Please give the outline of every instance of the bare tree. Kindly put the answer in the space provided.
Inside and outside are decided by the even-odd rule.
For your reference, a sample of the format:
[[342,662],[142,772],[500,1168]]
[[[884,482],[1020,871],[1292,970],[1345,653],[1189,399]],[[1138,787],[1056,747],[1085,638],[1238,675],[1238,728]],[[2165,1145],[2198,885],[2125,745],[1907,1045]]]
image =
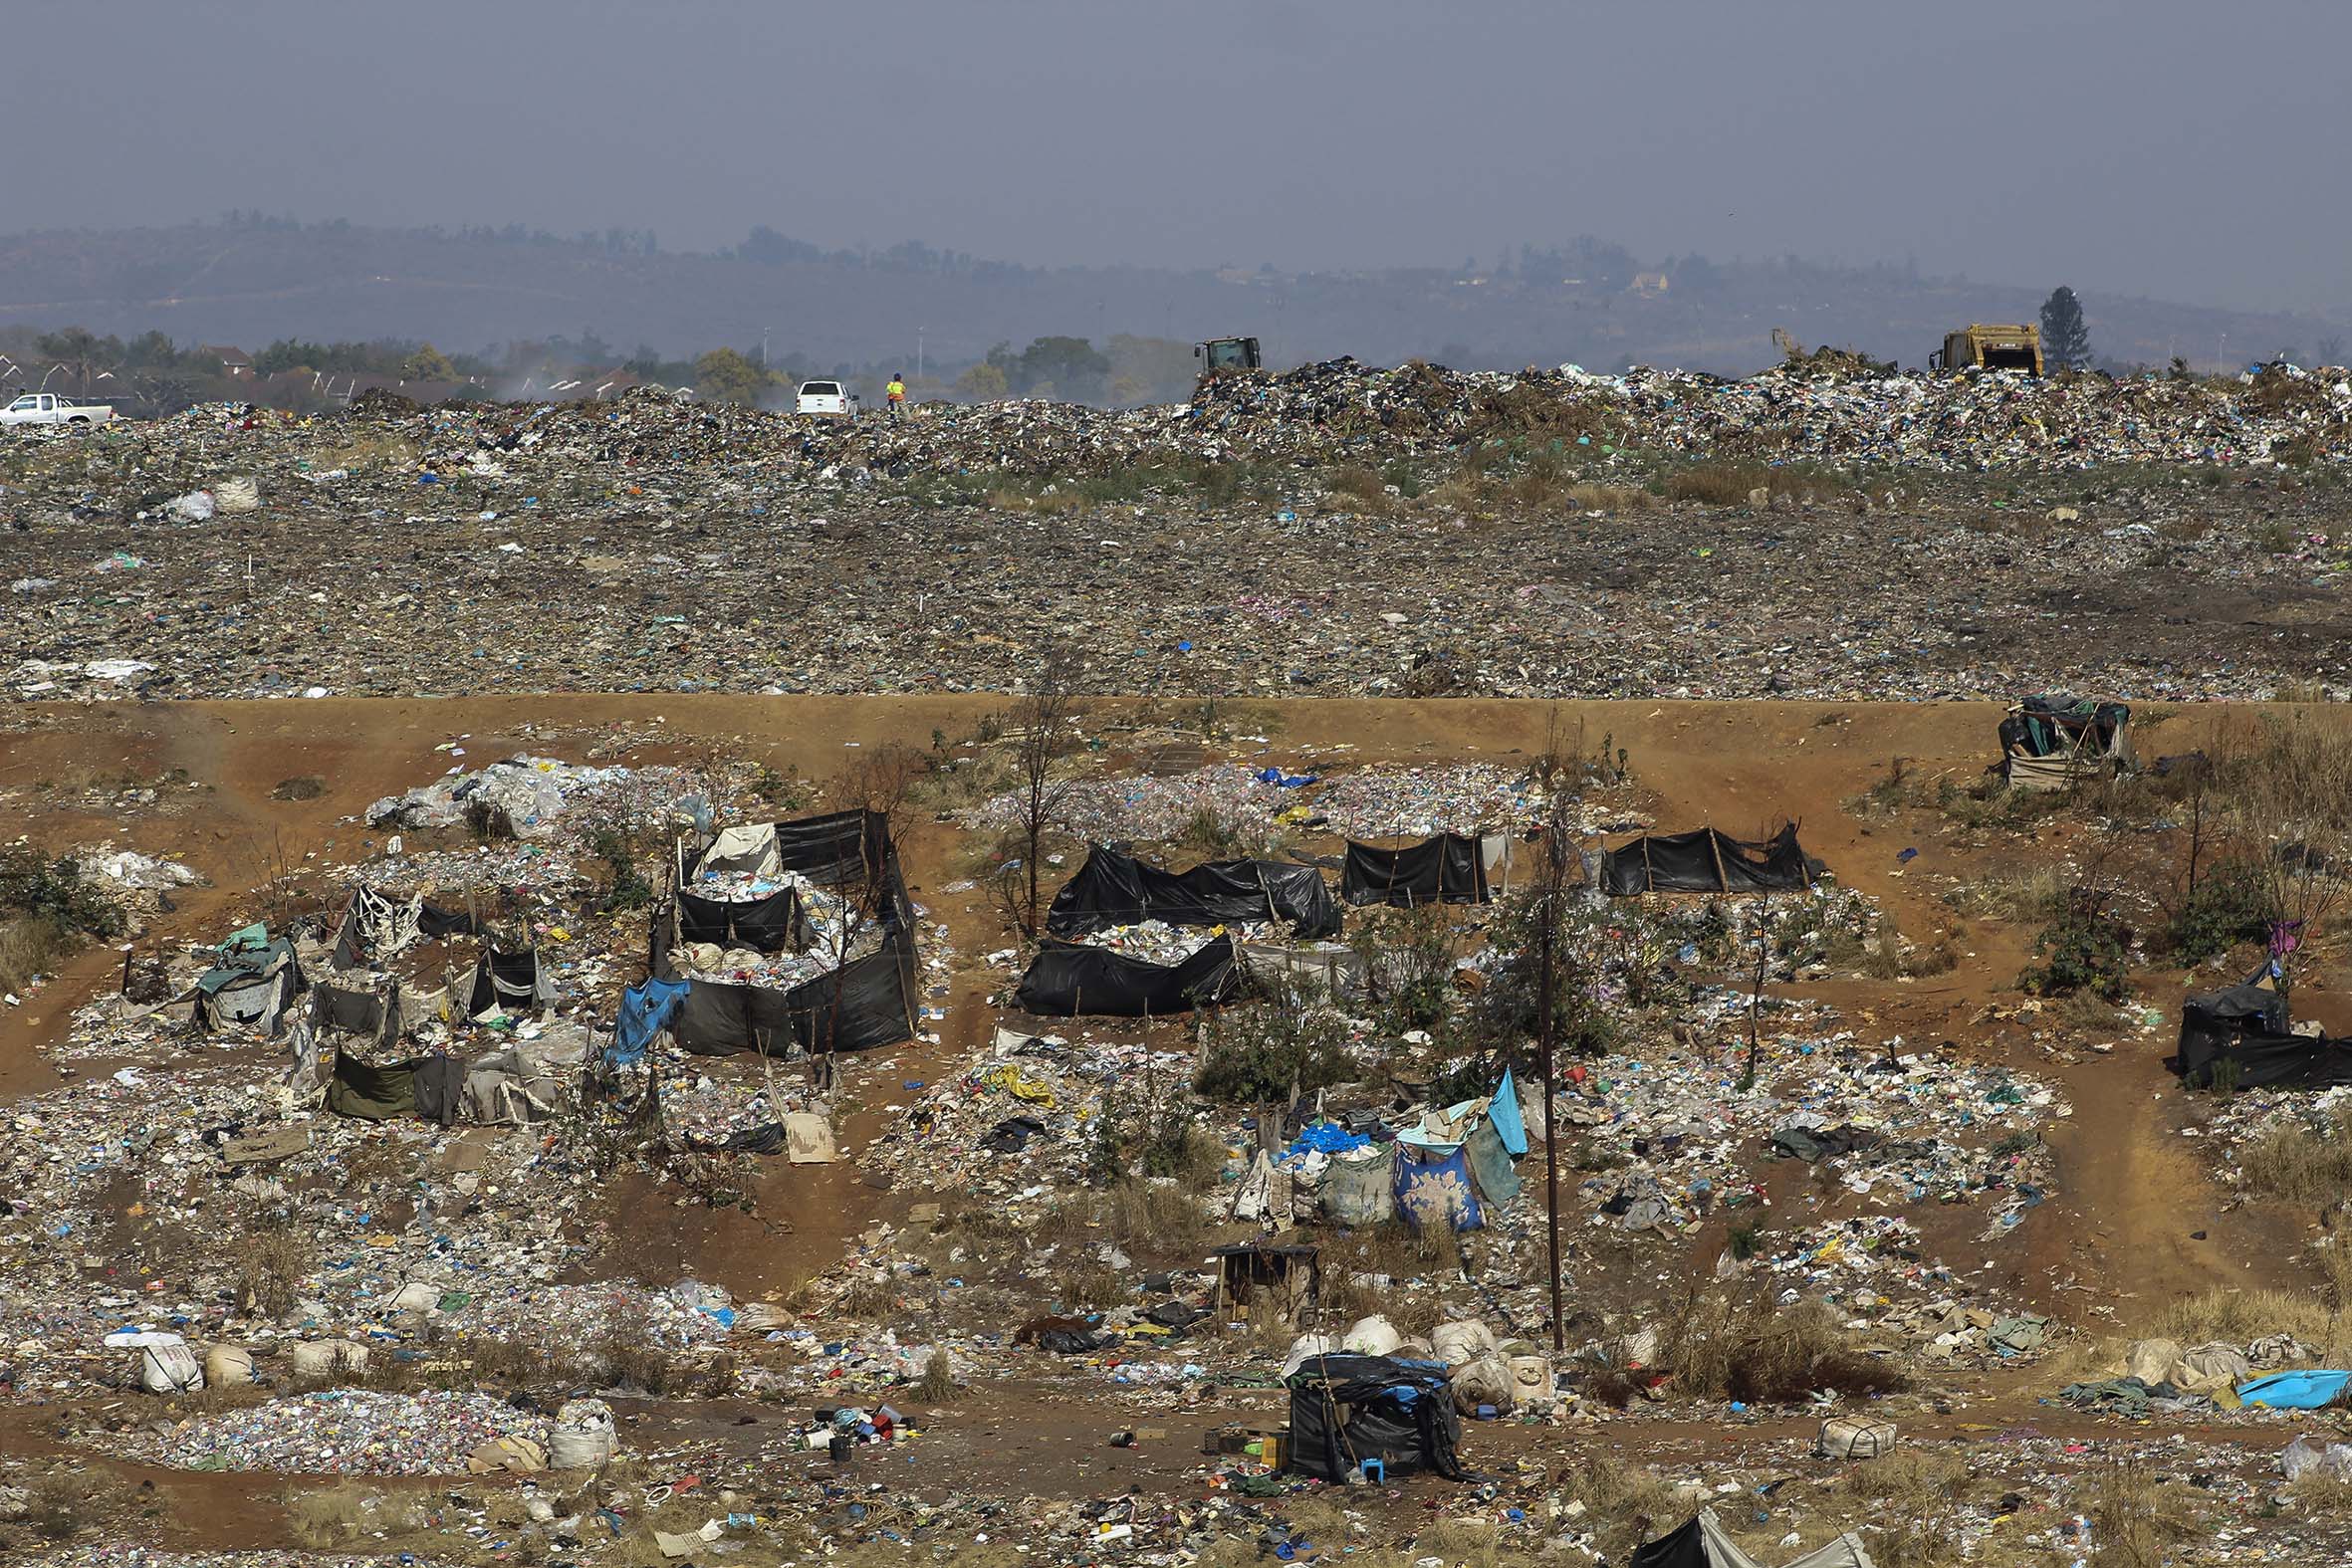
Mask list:
[[1072,782],[1059,769],[1077,739],[1076,722],[1080,709],[1071,689],[1074,671],[1065,652],[1058,645],[1049,643],[1029,691],[1014,704],[1011,717],[1020,780],[1017,825],[1023,836],[1025,893],[1016,912],[1022,932],[1035,938],[1040,918],[1040,860],[1043,837],[1062,821]]
[[2273,924],[2270,946],[2281,995],[2289,994],[2299,952],[2307,950],[2352,893],[2352,736],[2319,725],[2308,714],[2294,713],[2268,724],[2266,735],[2231,760],[2227,820],[2254,868]]

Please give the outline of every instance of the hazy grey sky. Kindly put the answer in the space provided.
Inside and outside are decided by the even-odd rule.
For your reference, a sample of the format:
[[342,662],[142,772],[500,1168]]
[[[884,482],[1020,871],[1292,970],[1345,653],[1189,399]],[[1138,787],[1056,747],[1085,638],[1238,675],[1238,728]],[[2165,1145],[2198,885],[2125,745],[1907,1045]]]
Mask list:
[[0,163],[0,227],[107,226],[211,217],[231,207],[393,224],[519,221],[560,231],[650,226],[670,250],[731,244],[756,222],[828,246],[908,240],[1031,263],[1444,264],[1591,232],[1639,252],[1905,261],[1974,278],[2259,308],[2348,306],[2344,78],[2352,52],[2352,7],[2320,0],[1627,0],[1609,5],[1362,0],[846,0],[822,5],[741,0],[411,0],[363,5],[270,0],[21,0],[6,7],[9,149]]

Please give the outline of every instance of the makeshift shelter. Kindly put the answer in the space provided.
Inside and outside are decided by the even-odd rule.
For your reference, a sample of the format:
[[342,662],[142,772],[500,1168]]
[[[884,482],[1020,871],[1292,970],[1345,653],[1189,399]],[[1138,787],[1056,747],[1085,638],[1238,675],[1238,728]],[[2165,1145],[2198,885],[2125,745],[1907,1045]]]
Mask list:
[[2352,1040],[2294,1031],[2289,1024],[2286,1001],[2272,986],[2267,970],[2247,981],[2220,992],[2189,996],[2185,1001],[2174,1068],[2191,1087],[2212,1087],[2218,1080],[2232,1087],[2324,1088],[2352,1082]]
[[2138,762],[2128,731],[2130,712],[2128,705],[2056,695],[2027,696],[2010,709],[1999,728],[2003,780],[2013,787],[2047,790],[2067,787],[2079,782],[2137,772]]
[[1214,1247],[1210,1254],[1219,1271],[1213,1308],[1221,1313],[1235,1307],[1256,1321],[1265,1311],[1284,1321],[1294,1321],[1300,1311],[1316,1304],[1320,1281],[1318,1249],[1312,1245],[1294,1244],[1246,1243]]
[[[892,1044],[912,1037],[919,1016],[915,917],[883,812],[851,810],[809,818],[725,829],[695,846],[682,837],[676,845],[672,895],[654,917],[651,970],[662,981],[687,985],[667,1024],[680,1045],[699,1053],[854,1050]],[[677,963],[689,898],[728,905],[722,917],[703,909],[694,919],[724,918],[730,935],[769,940],[782,933],[785,946],[808,941],[808,926],[796,903],[788,913],[775,902],[789,888],[763,888],[755,898],[719,900],[691,891],[740,874],[778,882],[792,877],[844,895],[859,930],[841,933],[844,949],[863,946],[863,936],[879,936],[872,949],[794,987],[779,987],[697,978]]]
[[[1711,1508],[1702,1508],[1684,1526],[1638,1548],[1631,1557],[1632,1568],[1761,1568],[1757,1561],[1735,1543]],[[1850,1531],[1787,1564],[1784,1568],[1876,1568],[1860,1538]]]
[[[1472,835],[1445,833],[1399,848],[1383,848],[1369,843],[1348,842],[1343,862],[1341,897],[1351,907],[1380,904],[1409,907],[1438,903],[1484,903],[1490,900],[1488,841]],[[1497,834],[1494,842],[1508,844]]]
[[1425,1470],[1456,1481],[1469,1479],[1458,1455],[1459,1421],[1444,1365],[1351,1354],[1311,1356],[1291,1379],[1291,1441],[1286,1465],[1289,1470],[1335,1483],[1367,1459],[1378,1459],[1389,1480]]
[[579,1024],[566,1024],[464,1063],[458,1114],[467,1122],[483,1125],[522,1125],[551,1120],[578,1102],[581,1073],[591,1045],[588,1031]]
[[1648,892],[1749,893],[1809,889],[1824,868],[1805,854],[1798,842],[1796,824],[1790,822],[1763,843],[1738,840],[1711,826],[1675,835],[1645,834],[1602,855],[1600,886],[1610,896],[1631,896]]
[[1235,948],[1230,936],[1219,935],[1177,965],[1157,965],[1104,948],[1046,937],[1021,982],[1014,1001],[1022,1010],[1039,1015],[1163,1016],[1228,1002],[1240,991]]
[[383,990],[356,990],[328,981],[313,989],[307,1018],[312,1028],[323,1038],[338,1044],[364,1043],[367,1055],[395,1054],[402,1040],[412,1036],[427,1023],[447,1020],[448,991],[419,991],[393,978]]
[[183,1000],[193,1003],[193,1019],[200,1028],[212,1030],[238,1024],[251,1026],[271,1037],[283,1030],[293,1002],[309,988],[291,943],[284,938],[272,939],[259,923],[237,932],[215,949],[214,962],[197,980]]
[[1055,895],[1045,925],[1053,936],[1072,938],[1153,920],[1187,928],[1235,923],[1278,922],[1290,924],[1297,938],[1332,938],[1341,930],[1341,912],[1315,866],[1249,859],[1207,863],[1174,873],[1105,846],[1094,846],[1078,872]]
[[421,892],[402,899],[387,896],[360,884],[353,886],[330,952],[331,967],[338,970],[360,969],[385,962],[421,942],[434,941],[453,934],[472,934],[479,930],[475,918],[466,912],[441,909],[426,903]]
[[482,954],[462,992],[464,1016],[478,1017],[494,1008],[505,1013],[522,1013],[551,1005],[555,1000],[554,980],[534,948],[506,954],[493,949]]

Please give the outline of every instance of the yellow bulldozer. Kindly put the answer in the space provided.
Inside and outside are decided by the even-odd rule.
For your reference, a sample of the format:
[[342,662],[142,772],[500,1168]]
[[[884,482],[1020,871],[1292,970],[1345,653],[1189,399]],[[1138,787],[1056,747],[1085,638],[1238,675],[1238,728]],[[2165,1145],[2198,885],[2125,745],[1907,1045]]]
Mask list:
[[2036,325],[1975,324],[1946,336],[1943,348],[1930,355],[1930,369],[1957,369],[1973,366],[1991,369],[2015,369],[2040,377],[2044,372],[2039,330]]

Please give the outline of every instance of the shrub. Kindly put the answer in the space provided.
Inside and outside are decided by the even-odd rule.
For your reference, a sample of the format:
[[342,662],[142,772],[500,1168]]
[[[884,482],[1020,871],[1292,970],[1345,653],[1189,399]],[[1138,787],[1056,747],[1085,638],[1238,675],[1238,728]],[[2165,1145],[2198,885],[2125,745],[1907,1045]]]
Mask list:
[[1448,1018],[1454,999],[1455,937],[1451,916],[1441,907],[1410,909],[1378,909],[1358,922],[1349,944],[1362,967],[1382,1027],[1392,1033],[1434,1028]]
[[1175,1179],[1186,1191],[1204,1191],[1222,1171],[1225,1148],[1201,1126],[1190,1108],[1176,1095],[1150,1099],[1140,1092],[1112,1091],[1096,1120],[1087,1174],[1099,1184],[1138,1177]]
[[594,830],[589,839],[590,851],[605,863],[607,877],[603,906],[609,912],[643,909],[652,903],[655,891],[638,867],[634,843],[628,834],[614,827],[606,826]]
[[1261,1000],[1218,1010],[1212,1017],[1193,1085],[1201,1095],[1225,1103],[1266,1103],[1289,1100],[1294,1090],[1308,1090],[1347,1080],[1352,1068],[1345,1048],[1348,1036],[1347,1022],[1314,990],[1286,981],[1275,982]]
[[2190,967],[2229,952],[2242,943],[2265,939],[2272,914],[2267,891],[2259,869],[2241,860],[2224,862],[2205,875],[2169,915],[2160,937],[2166,954]]
[[255,1314],[274,1319],[291,1310],[298,1300],[300,1283],[310,1270],[310,1250],[302,1233],[290,1225],[259,1225],[246,1231],[237,1243],[237,1296]]
[[2055,998],[2083,993],[2107,1002],[2121,1002],[2128,992],[2130,930],[2108,911],[2106,894],[2078,887],[2070,893],[2066,906],[2037,936],[2034,951],[2043,960],[2021,974],[2019,984],[2027,993]]
[[1693,1397],[1769,1404],[1798,1403],[1820,1390],[1859,1396],[1897,1391],[1906,1385],[1900,1369],[1855,1348],[1826,1306],[1809,1300],[1781,1310],[1765,1295],[1738,1303],[1722,1293],[1696,1294],[1667,1326],[1658,1353],[1659,1363],[1673,1372],[1675,1388]]
[[24,918],[44,921],[63,934],[111,941],[121,934],[126,924],[120,912],[108,902],[101,887],[85,877],[78,862],[68,857],[49,861],[29,845],[16,845],[0,851],[0,911]]

